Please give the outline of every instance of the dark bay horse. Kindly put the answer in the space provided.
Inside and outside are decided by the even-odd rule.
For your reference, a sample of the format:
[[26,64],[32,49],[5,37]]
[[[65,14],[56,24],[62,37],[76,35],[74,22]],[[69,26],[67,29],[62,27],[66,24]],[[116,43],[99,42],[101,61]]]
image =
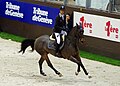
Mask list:
[[[76,25],[76,26],[72,28],[70,32],[67,36],[64,43],[64,47],[60,50],[60,56],[57,56],[61,58],[67,59],[77,64],[78,66],[77,72],[75,73],[77,76],[80,71],[80,67],[81,67],[86,75],[88,75],[89,79],[91,76],[90,77],[84,66],[79,55],[79,47],[78,45],[80,42],[83,43],[83,38],[84,38],[83,34],[84,32],[83,27],[81,30],[81,26],[77,24]],[[22,52],[24,53],[26,48],[29,46],[33,47],[32,48],[32,50],[36,50],[41,56],[40,61],[39,59],[40,74],[43,74],[41,75],[45,76],[47,75],[43,72],[42,67],[43,62],[46,61],[49,67],[53,69],[55,73],[59,75],[60,76],[62,76],[62,74],[55,69],[52,64],[48,56],[49,53],[55,56],[55,50],[53,49],[49,49],[48,46],[49,41],[51,41],[48,35],[43,35],[34,40],[27,39],[22,42],[21,44],[21,48],[20,52],[24,51]]]

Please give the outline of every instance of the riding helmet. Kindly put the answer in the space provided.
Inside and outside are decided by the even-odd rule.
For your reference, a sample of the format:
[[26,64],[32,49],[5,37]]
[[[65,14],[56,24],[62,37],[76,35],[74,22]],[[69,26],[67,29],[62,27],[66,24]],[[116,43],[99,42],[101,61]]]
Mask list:
[[65,6],[63,4],[60,8],[60,10],[65,10]]

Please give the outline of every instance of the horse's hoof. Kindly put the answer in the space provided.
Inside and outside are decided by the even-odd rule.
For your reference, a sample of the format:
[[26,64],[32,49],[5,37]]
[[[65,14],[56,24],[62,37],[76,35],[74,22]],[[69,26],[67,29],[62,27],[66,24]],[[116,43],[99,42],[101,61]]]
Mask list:
[[76,77],[79,73],[80,72],[75,72]]
[[44,76],[48,76],[46,74],[42,74]]
[[59,75],[58,73],[59,77],[60,77],[64,76],[60,73]]
[[64,76],[59,72],[57,70],[56,74],[60,75],[58,76],[60,77]]
[[47,76],[45,73],[41,73],[43,76]]
[[89,79],[92,78],[92,77],[89,73],[88,76]]

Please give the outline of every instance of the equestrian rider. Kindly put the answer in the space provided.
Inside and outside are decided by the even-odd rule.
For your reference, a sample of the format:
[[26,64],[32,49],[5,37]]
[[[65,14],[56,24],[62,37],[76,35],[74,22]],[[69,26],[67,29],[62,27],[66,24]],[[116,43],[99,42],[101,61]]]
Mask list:
[[65,10],[65,6],[61,6],[60,9],[60,11],[58,15],[55,20],[55,25],[53,30],[55,35],[56,41],[56,55],[58,55],[59,50],[61,42],[61,33],[63,35],[67,35],[66,28],[66,23]]

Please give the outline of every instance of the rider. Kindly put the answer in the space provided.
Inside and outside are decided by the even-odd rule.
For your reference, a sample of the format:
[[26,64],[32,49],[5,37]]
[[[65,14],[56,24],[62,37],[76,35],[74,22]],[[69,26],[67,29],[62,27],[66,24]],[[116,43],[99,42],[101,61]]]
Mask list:
[[55,25],[53,30],[55,35],[56,41],[56,55],[58,55],[59,50],[61,42],[61,33],[63,36],[63,34],[67,35],[66,28],[66,23],[65,10],[65,6],[61,6],[60,9],[60,11],[58,15],[55,20]]

